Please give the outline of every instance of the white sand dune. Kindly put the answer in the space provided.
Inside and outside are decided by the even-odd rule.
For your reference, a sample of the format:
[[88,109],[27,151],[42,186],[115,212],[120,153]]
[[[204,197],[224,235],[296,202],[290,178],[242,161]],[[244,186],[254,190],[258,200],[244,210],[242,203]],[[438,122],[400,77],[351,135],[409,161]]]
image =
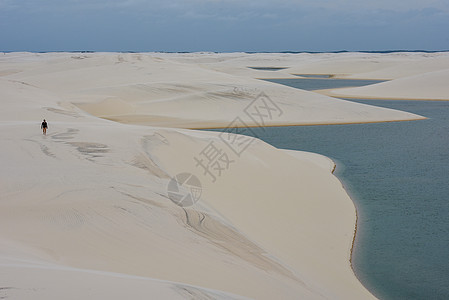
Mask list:
[[[314,154],[281,150],[254,138],[238,139],[249,147],[233,153],[230,136],[217,133],[172,128],[176,127],[197,128],[211,126],[225,126],[236,118],[248,125],[260,124],[243,110],[263,91],[281,113],[262,120],[269,125],[344,123],[422,119],[418,115],[353,103],[257,80],[252,76],[263,71],[231,74],[233,69],[259,64],[265,59],[273,66],[276,55],[220,54],[177,54],[51,53],[45,54],[9,53],[0,56],[0,138],[2,142],[0,178],[0,297],[11,299],[49,299],[150,298],[239,299],[245,297],[257,299],[367,299],[374,298],[354,276],[349,261],[355,225],[355,208],[339,181],[331,174],[334,164],[327,158]],[[172,177],[184,171],[198,176],[202,186],[201,200],[192,206],[184,208],[173,203],[168,197],[167,186]],[[214,178],[195,162],[209,145],[214,145],[227,160],[228,165]],[[42,117],[49,121],[48,135],[42,135],[39,127]],[[279,55],[283,67],[295,60],[295,56]],[[298,62],[325,59],[308,55],[298,58]]]
[[449,100],[449,62],[447,62],[445,70],[430,72],[401,78],[368,86],[352,88],[338,89],[328,92],[327,94],[339,97],[365,98],[384,99],[399,99],[422,100]]
[[[64,58],[60,55],[53,60],[48,60],[48,54],[35,57],[46,62],[40,65],[18,62],[14,68],[24,71],[7,76],[7,80],[15,80],[53,92],[65,100],[96,116],[124,123],[169,127],[194,128],[226,127],[238,116],[246,126],[269,125],[292,125],[369,122],[400,120],[419,119],[419,116],[340,100],[317,94],[246,77],[228,74],[219,70],[210,63],[206,66],[193,60],[188,62],[178,61],[183,55],[174,54],[173,57],[166,54],[161,56],[138,54],[89,54],[84,56],[71,54]],[[258,115],[248,116],[244,110],[262,104],[256,100],[261,93],[277,104],[269,119],[261,120]],[[245,67],[250,62],[242,62],[240,57],[239,62]],[[260,114],[267,113],[262,106]],[[205,60],[200,55],[199,62]]]
[[[291,54],[268,53],[260,54],[233,53],[227,54],[205,54],[200,58],[195,54],[165,54],[170,60],[185,63],[195,63],[207,68],[233,75],[237,75],[254,78],[298,78],[294,74],[314,74],[331,75],[335,78],[374,79],[388,80],[447,69],[449,62],[449,53],[445,52],[435,53],[421,53],[400,52],[382,54],[376,53],[325,53],[311,54],[307,53]],[[255,70],[247,67],[275,67],[285,68],[275,71]]]
[[[17,263],[5,262],[1,264],[0,277],[2,284],[0,291],[0,297],[12,299],[81,299],[146,299],[150,298],[165,299],[250,299],[244,297],[194,286],[149,278],[112,273],[71,268],[48,264]],[[24,282],[28,282],[26,287],[22,287]]]

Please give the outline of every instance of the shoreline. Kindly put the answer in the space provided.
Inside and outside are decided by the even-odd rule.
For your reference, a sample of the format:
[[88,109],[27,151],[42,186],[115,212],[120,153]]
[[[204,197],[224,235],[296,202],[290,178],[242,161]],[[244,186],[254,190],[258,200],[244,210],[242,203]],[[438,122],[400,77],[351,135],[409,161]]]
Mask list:
[[[302,74],[297,74],[291,73],[291,75],[299,77],[296,79],[302,79],[323,80],[352,80],[356,81],[360,80],[361,81],[376,81],[383,82],[390,81],[393,79],[389,78],[385,79],[373,78],[358,78],[344,77],[346,76],[350,76],[351,74]],[[264,80],[281,80],[285,79],[286,80],[294,79],[296,78],[288,77],[277,77],[273,78],[257,78],[255,79]],[[314,76],[312,75],[321,76],[330,76],[328,77],[300,77],[304,75],[305,76]],[[350,88],[355,87],[357,86],[348,86],[344,88]],[[310,90],[314,92],[321,90]]]
[[[345,191],[348,195],[354,205],[355,213],[355,217],[354,232],[352,241],[351,245],[350,256],[349,262],[354,275],[370,293],[374,296],[375,296],[363,283],[357,274],[354,267],[353,260],[354,249],[356,244],[356,240],[358,232],[358,228],[359,224],[358,225],[359,217],[359,211],[358,207],[357,202],[355,199],[355,196],[350,193],[344,182],[345,182],[343,178],[341,178],[337,175],[334,175],[338,178],[342,185]],[[337,170],[339,164],[335,163],[335,167],[333,171]]]
[[[337,125],[346,125],[363,124],[384,123],[399,122],[418,121],[427,119],[429,118],[423,117],[421,118],[412,119],[404,120],[398,120],[378,121],[356,122],[333,123],[318,123],[306,124],[302,123],[292,124],[271,124],[267,126],[261,126],[253,125],[255,126],[235,127],[231,127],[234,128],[247,128],[245,127],[254,128],[276,127],[305,126],[316,126]],[[210,129],[225,129],[229,127],[200,127],[198,128],[184,128],[187,129],[195,130]]]
[[[351,53],[326,55],[287,55],[199,54],[85,53],[81,56],[68,53],[38,55],[14,53],[2,55],[0,62],[0,90],[5,107],[0,113],[4,130],[0,132],[6,154],[0,175],[6,183],[0,190],[5,197],[0,203],[0,259],[20,259],[89,270],[101,270],[177,282],[259,299],[337,299],[370,299],[374,297],[360,281],[354,270],[353,261],[360,211],[342,181],[333,173],[338,173],[338,164],[305,152],[288,153],[255,138],[246,149],[232,148],[217,134],[194,129],[226,129],[236,117],[242,117],[242,128],[259,128],[253,109],[279,110],[264,124],[273,127],[362,124],[422,120],[427,118],[415,114],[343,100],[255,79],[264,73],[244,66],[261,64],[290,66],[289,72],[367,75],[386,77],[392,69],[397,78],[424,71],[410,67],[410,61],[418,61],[434,77],[445,79],[446,73],[437,71],[449,58],[447,54],[424,56],[419,54],[393,55],[376,55]],[[168,199],[168,184],[176,175],[187,172],[196,175],[201,183],[201,201],[185,210]],[[226,155],[228,165],[213,177],[197,163],[211,144]],[[48,136],[29,125],[42,117],[50,121]],[[33,281],[16,276],[15,286],[24,289],[35,287]],[[254,105],[262,92],[273,106]],[[59,290],[48,281],[39,287],[55,293]],[[0,272],[0,280],[8,279],[8,274]],[[430,95],[444,92],[445,85]],[[46,176],[40,176],[44,168]]]
[[340,89],[348,89],[346,88],[339,88],[335,89],[331,89],[315,90],[312,91],[323,95],[324,95],[341,99],[353,99],[366,100],[370,100],[389,101],[387,100],[396,101],[440,101],[444,102],[445,101],[449,101],[449,98],[445,99],[437,98],[420,98],[398,97],[384,97],[366,96],[362,97],[358,96],[350,96],[343,94],[334,93],[333,91],[337,91]]
[[[173,128],[193,130],[221,129],[232,128],[252,128],[279,127],[302,126],[310,126],[343,125],[366,124],[383,123],[400,122],[417,121],[429,119],[426,117],[414,118],[406,119],[375,121],[362,121],[346,122],[336,123],[332,122],[314,123],[303,123],[281,124],[277,124],[273,123],[269,125],[263,126],[257,125],[237,126],[233,127],[225,126],[215,126],[209,125],[193,127],[189,127],[185,126],[181,127],[169,127],[161,125],[149,125],[150,121],[147,123],[122,122],[114,120],[109,118],[103,117],[99,117],[99,118],[123,124],[133,125],[146,126],[160,128]],[[191,121],[197,123],[199,121]],[[365,100],[364,98],[359,100]]]
[[[353,251],[355,246],[357,234],[358,226],[358,211],[357,204],[354,197],[350,194],[346,187],[344,183],[343,178],[339,178],[335,173],[338,167],[338,164],[327,156],[323,156],[330,160],[331,160],[334,166],[330,172],[332,174],[338,179],[349,198],[354,207],[355,218],[354,227],[350,249],[349,262],[350,267],[355,278],[362,283],[356,273],[354,267],[352,259],[353,259]],[[344,125],[363,124],[384,123],[397,122],[416,121],[428,119],[429,118],[424,117],[420,118],[407,120],[393,120],[383,121],[361,122],[335,123],[322,123],[310,124],[272,124],[268,126],[253,126],[249,125],[244,127],[234,127],[237,128],[243,128],[248,127],[253,128],[278,127],[301,126],[309,126],[332,125]],[[192,130],[222,129],[229,128],[227,127],[198,127],[196,128],[181,128],[179,129]],[[286,149],[277,148],[278,150],[282,151]],[[302,152],[297,150],[288,150],[291,151]],[[150,126],[148,125],[139,125],[142,126]],[[371,291],[367,290],[373,295]],[[121,123],[117,121],[113,122]],[[126,122],[121,124],[127,124]],[[136,125],[135,123],[130,125]]]

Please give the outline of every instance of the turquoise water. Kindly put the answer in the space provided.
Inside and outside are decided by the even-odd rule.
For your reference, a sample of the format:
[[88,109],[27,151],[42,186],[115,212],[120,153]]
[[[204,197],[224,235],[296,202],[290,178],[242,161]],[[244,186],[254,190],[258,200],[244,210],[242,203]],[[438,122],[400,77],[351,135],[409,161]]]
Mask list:
[[315,74],[295,74],[293,75],[309,78],[331,78],[331,75]]
[[[330,76],[328,75],[320,75],[319,79],[317,75],[307,75],[311,78],[302,78],[280,79],[263,79],[270,82],[277,83],[305,90],[315,90],[337,88],[350,87],[354,87],[368,85],[383,82],[382,80],[365,80],[343,79],[337,79],[322,77],[320,76]],[[305,76],[303,75],[297,75],[300,76]]]
[[430,119],[417,121],[363,124],[258,128],[256,132],[258,137],[279,148],[310,151],[322,154],[332,158],[337,162],[336,174],[342,182],[354,201],[358,211],[358,231],[352,259],[355,273],[364,285],[380,299],[449,299],[449,102],[427,101],[356,100],[359,102],[407,111],[425,116]]
[[285,67],[249,67],[249,68],[257,70],[270,71],[277,71],[282,70],[287,68]]

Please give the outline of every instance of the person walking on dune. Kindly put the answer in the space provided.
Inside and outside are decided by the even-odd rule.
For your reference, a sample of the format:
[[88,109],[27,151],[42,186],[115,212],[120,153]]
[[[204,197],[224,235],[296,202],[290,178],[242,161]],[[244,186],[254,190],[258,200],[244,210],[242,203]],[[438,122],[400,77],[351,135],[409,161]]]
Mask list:
[[46,130],[47,132],[48,125],[45,119],[44,119],[41,125],[41,129],[43,130],[43,134],[46,135]]

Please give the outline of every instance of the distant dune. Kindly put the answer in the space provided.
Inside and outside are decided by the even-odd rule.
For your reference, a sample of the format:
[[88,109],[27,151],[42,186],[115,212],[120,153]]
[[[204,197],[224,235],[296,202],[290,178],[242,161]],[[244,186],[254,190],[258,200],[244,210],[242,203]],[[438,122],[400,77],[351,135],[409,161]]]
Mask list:
[[[339,181],[332,173],[335,164],[326,157],[310,153],[278,149],[260,140],[232,134],[189,130],[195,128],[238,126],[247,131],[251,126],[357,123],[423,119],[411,113],[359,104],[263,81],[256,78],[291,78],[296,74],[330,74],[341,77],[364,78],[363,74],[375,74],[371,78],[395,79],[381,84],[337,91],[348,96],[405,97],[445,99],[448,54],[377,54],[355,53],[327,54],[230,54],[104,53],[6,53],[0,56],[0,119],[2,147],[0,179],[0,297],[11,299],[124,299],[163,299],[367,299],[374,298],[356,278],[350,266],[350,257],[356,219],[355,207]],[[182,207],[170,200],[168,185],[174,176],[182,173],[194,175],[201,183],[194,206]],[[410,62],[422,65],[422,75],[404,67]],[[39,127],[43,117],[49,122],[47,136],[43,135]],[[278,70],[255,70],[247,67],[284,67]],[[403,70],[389,77],[391,67]]]

